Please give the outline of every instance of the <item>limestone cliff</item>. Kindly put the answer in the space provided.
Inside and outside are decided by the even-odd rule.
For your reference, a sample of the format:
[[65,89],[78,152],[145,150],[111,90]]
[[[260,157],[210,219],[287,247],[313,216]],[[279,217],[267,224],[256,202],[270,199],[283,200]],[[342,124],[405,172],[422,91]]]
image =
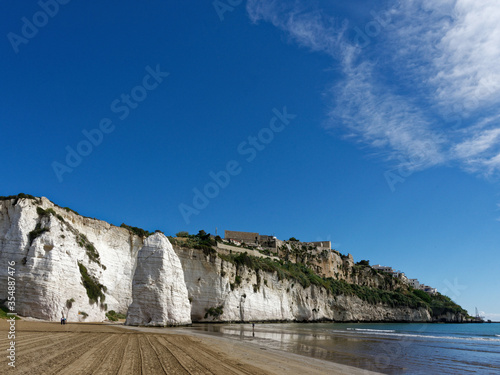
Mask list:
[[[45,198],[8,199],[0,201],[0,263],[5,266],[8,261],[14,261],[16,273],[16,310],[21,315],[50,320],[59,320],[63,314],[70,320],[101,321],[105,319],[105,310],[112,310],[125,314],[132,299],[132,278],[136,263],[137,253],[142,246],[143,239],[131,234],[128,230],[111,225],[103,221],[80,216],[68,209],[60,208]],[[7,285],[7,267],[0,267],[0,285]],[[95,292],[94,299],[91,304],[88,290],[84,285],[82,270],[86,273],[85,281],[91,293]],[[7,299],[7,288],[0,288],[0,301]]]
[[[23,196],[0,198],[0,265],[14,260],[16,272],[16,310],[20,315],[49,320],[58,320],[63,314],[71,321],[103,321],[108,310],[124,313],[128,311],[127,324],[140,325],[170,325],[187,324],[191,321],[304,321],[324,320],[347,321],[464,321],[464,314],[443,297],[437,304],[432,318],[427,307],[413,308],[405,306],[432,306],[424,303],[408,303],[408,298],[415,300],[416,296],[406,290],[391,276],[378,273],[370,268],[354,264],[352,256],[343,256],[333,251],[321,253],[287,253],[286,257],[294,256],[296,264],[309,265],[309,277],[317,281],[305,283],[276,271],[273,267],[290,267],[290,263],[268,259],[274,266],[266,269],[257,269],[230,261],[211,246],[201,245],[195,250],[182,241],[175,240],[173,248],[168,238],[160,233],[150,234],[137,228],[120,228],[102,221],[81,216],[67,208],[61,208],[47,199]],[[0,270],[0,285],[7,285],[8,269],[5,265]],[[0,305],[7,299],[7,288],[0,288]],[[331,287],[332,279],[351,292]]]
[[387,290],[393,291],[402,286],[402,281],[393,277],[387,277],[388,275],[377,272],[370,267],[363,267],[355,264],[352,254],[343,255],[333,249],[332,251],[321,249],[316,249],[312,247],[307,248],[294,246],[293,243],[285,243],[279,250],[280,257],[294,263],[301,263],[309,265],[318,275],[328,278],[334,278],[338,280],[343,280],[349,283]]
[[214,255],[207,255],[201,250],[174,247],[182,263],[186,284],[191,302],[191,317],[193,321],[305,321],[324,320],[347,321],[431,321],[430,313],[425,308],[415,309],[404,307],[390,307],[381,304],[372,305],[355,296],[335,296],[323,288],[314,285],[304,288],[296,281],[284,279],[279,280],[277,273],[258,272],[245,267],[238,267]]

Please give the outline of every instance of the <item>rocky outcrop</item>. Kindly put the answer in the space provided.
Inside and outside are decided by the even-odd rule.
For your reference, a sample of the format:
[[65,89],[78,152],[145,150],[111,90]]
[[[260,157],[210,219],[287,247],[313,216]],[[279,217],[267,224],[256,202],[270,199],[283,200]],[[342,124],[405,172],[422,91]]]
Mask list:
[[[6,265],[8,261],[15,261],[16,295],[16,310],[20,315],[49,320],[59,320],[63,314],[71,321],[103,321],[107,310],[126,313],[128,306],[132,301],[132,278],[136,263],[137,253],[142,246],[143,239],[131,234],[128,230],[114,226],[103,221],[83,217],[67,209],[60,208],[45,198],[0,200],[0,263]],[[95,282],[96,287],[102,286],[101,291],[103,297],[91,302],[87,290],[83,285],[80,263],[86,269],[90,282]],[[7,285],[7,266],[0,268],[0,285]],[[7,299],[7,288],[0,288],[0,301]]]
[[285,243],[279,251],[281,257],[294,263],[300,263],[307,264],[319,275],[325,278],[333,278],[337,280],[343,280],[348,283],[387,290],[393,291],[403,286],[403,282],[386,273],[381,273],[370,267],[365,267],[355,263],[352,254],[343,255],[335,250],[329,250],[314,248],[307,249],[301,248]]
[[276,274],[252,270],[242,266],[238,268],[232,263],[226,262],[214,255],[207,255],[201,250],[189,249],[174,247],[182,263],[186,284],[191,302],[191,316],[193,321],[201,322],[206,321],[309,321],[324,320],[349,321],[430,321],[431,317],[425,308],[415,309],[404,307],[390,307],[382,304],[372,305],[354,296],[335,296],[324,289],[314,285],[304,288],[297,282],[285,279],[279,280]]
[[[323,320],[346,321],[432,321],[429,312],[423,308],[391,307],[385,304],[371,304],[355,296],[333,295],[330,291],[313,284],[305,288],[293,279],[280,279],[277,273],[258,271],[223,260],[214,249],[207,247],[203,250],[174,247],[162,233],[156,233],[148,237],[136,235],[132,229],[120,228],[99,220],[83,217],[72,211],[55,205],[46,198],[0,198],[0,263],[15,262],[16,293],[16,310],[20,315],[49,320],[58,320],[63,313],[70,321],[103,321],[108,310],[124,313],[128,312],[127,325],[172,325],[187,324],[191,321],[310,321]],[[351,256],[343,256],[335,252],[289,252],[285,255],[295,257],[295,261],[313,265],[319,275],[382,290],[395,290],[401,286],[395,278],[355,264]],[[433,319],[440,321],[463,321],[465,315],[446,313],[447,309],[443,308],[443,314]],[[8,268],[4,267],[0,269],[0,285],[7,285]],[[0,290],[0,305],[7,299],[7,287]]]
[[161,233],[155,233],[146,239],[142,248],[139,252],[132,287],[132,295],[133,301],[129,308],[126,323],[128,325],[163,326],[191,324],[191,308],[184,279],[184,273],[180,261],[167,238]]
[[432,321],[435,322],[460,323],[469,322],[475,321],[472,319],[467,319],[463,314],[457,313],[448,312],[435,316],[433,316]]

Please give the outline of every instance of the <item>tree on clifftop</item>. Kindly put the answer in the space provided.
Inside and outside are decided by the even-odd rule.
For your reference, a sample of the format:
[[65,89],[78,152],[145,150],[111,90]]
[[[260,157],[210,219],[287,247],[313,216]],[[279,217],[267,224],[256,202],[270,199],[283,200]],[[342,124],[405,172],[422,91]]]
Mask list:
[[355,264],[365,266],[369,266],[369,260],[362,260],[358,262]]

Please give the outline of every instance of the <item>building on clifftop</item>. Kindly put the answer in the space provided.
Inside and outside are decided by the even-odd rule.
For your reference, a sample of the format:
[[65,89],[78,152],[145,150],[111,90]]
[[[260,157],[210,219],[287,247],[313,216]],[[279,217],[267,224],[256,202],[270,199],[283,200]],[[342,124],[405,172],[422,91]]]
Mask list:
[[[256,232],[246,232],[225,230],[225,241],[231,242],[239,244],[243,243],[248,246],[253,246],[264,249],[267,249],[274,253],[278,253],[278,249],[286,242],[278,239],[274,236],[268,235],[261,235]],[[331,241],[302,242],[297,241],[296,246],[305,246],[308,248],[313,248],[319,251],[331,249]]]

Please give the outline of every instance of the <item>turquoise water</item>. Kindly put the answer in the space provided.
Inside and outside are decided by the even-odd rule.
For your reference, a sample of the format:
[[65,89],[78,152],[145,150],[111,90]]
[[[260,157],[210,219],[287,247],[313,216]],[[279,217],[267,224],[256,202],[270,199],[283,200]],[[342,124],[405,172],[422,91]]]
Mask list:
[[341,363],[387,374],[500,374],[500,324],[432,324],[378,323],[374,324],[362,323],[353,324],[345,323],[291,323],[289,324],[256,324],[254,332],[250,324],[195,325],[192,329],[214,335],[220,335],[241,340],[253,341],[265,347],[283,350],[307,356]]

